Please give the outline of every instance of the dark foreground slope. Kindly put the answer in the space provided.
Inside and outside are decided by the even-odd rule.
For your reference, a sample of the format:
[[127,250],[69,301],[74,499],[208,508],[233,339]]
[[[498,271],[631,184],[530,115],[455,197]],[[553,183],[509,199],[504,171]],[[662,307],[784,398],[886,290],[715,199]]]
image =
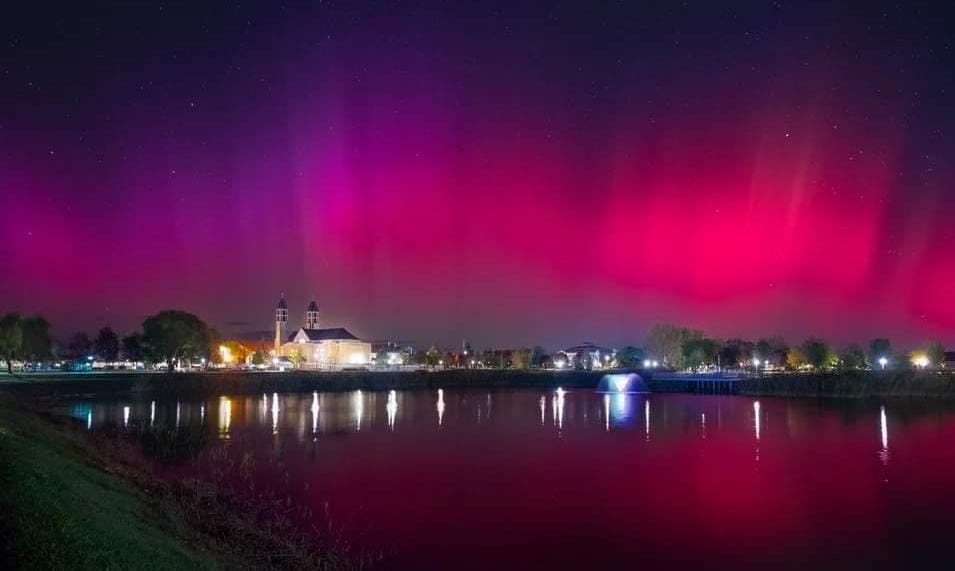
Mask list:
[[46,421],[19,408],[9,396],[0,394],[0,566],[7,569],[95,569],[114,568],[137,569],[209,569],[218,567],[215,556],[184,541],[187,534],[180,523],[151,509],[147,498],[131,486],[91,465],[83,449]]

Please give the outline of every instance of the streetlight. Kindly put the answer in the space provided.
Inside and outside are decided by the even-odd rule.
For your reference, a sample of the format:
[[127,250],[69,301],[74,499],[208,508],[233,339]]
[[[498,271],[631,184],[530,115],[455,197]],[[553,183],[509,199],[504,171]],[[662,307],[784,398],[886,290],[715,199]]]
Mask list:
[[882,370],[885,370],[888,360],[885,356],[881,356],[878,360]]

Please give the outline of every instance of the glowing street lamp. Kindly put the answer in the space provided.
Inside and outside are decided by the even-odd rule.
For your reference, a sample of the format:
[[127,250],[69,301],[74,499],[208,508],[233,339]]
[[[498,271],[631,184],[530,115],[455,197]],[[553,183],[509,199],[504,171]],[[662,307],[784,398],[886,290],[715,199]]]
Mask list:
[[888,360],[886,357],[882,356],[878,360],[882,370],[885,370]]
[[927,356],[919,356],[914,360],[914,364],[920,368],[920,369],[924,369],[929,366],[930,362]]

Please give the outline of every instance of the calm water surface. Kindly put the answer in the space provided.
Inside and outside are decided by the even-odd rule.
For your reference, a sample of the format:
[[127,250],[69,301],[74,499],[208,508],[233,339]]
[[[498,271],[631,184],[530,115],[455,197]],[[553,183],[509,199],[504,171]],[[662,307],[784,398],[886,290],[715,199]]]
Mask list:
[[225,397],[201,401],[73,401],[67,410],[92,430],[105,425],[198,428],[212,437],[197,461],[169,469],[177,476],[210,469],[210,457],[223,451],[232,458],[252,457],[257,486],[276,485],[319,515],[326,512],[358,546],[390,554],[384,568],[443,569],[545,568],[550,569],[730,567],[739,568],[953,568],[955,537],[955,406],[922,403],[783,400],[725,396],[599,394],[589,391],[416,391],[289,394]]

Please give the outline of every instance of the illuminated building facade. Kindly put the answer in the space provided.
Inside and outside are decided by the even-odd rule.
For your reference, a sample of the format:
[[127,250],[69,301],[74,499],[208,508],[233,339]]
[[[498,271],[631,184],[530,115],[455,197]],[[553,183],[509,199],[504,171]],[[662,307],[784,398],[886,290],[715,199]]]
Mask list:
[[[283,297],[279,302],[276,312],[276,356],[289,358],[300,368],[334,369],[365,366],[371,363],[371,343],[363,341],[343,327],[320,328],[318,305],[314,300],[309,304],[304,317],[304,325],[295,332],[286,336],[285,329],[287,322],[287,308]],[[284,308],[285,321],[279,319]],[[283,343],[278,343],[278,339],[284,339]]]

